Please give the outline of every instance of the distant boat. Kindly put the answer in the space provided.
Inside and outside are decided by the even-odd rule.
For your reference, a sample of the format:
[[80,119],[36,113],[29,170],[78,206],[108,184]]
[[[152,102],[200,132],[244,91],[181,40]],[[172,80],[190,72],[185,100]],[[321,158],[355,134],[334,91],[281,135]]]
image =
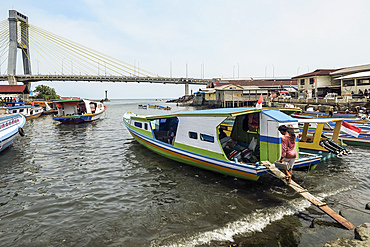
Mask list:
[[52,119],[62,123],[75,124],[85,122],[90,122],[99,119],[104,111],[106,110],[107,106],[104,106],[103,103],[89,100],[85,99],[73,99],[69,100],[52,100],[56,105],[58,109],[58,113]]
[[0,111],[4,114],[8,114],[19,113],[23,115],[27,120],[37,118],[42,115],[43,109],[43,108],[39,106],[27,105],[26,106],[24,102],[4,102],[7,106],[5,107],[1,107]]
[[143,104],[139,104],[138,107],[140,109],[147,109],[147,105]]
[[0,152],[7,148],[13,141],[18,133],[23,136],[24,134],[22,127],[23,127],[26,122],[26,120],[24,116],[20,114],[0,114]]
[[159,109],[164,110],[171,110],[171,107],[167,106],[156,105],[148,104],[149,108]]

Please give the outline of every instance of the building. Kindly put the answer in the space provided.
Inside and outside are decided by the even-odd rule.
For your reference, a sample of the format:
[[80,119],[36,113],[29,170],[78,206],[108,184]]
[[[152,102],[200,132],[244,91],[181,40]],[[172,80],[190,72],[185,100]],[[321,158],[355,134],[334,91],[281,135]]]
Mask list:
[[28,98],[30,92],[27,87],[27,85],[0,85],[0,99],[10,98],[14,99],[15,98],[21,98],[23,99]]
[[208,86],[194,93],[193,105],[201,105],[211,107],[239,107],[255,105],[260,95],[262,94],[266,102],[268,96],[274,93],[279,94],[279,92],[289,93],[294,95],[297,90],[297,81],[290,79],[277,79],[265,78],[259,79],[249,78],[247,79],[216,79]]
[[356,66],[338,69],[318,69],[312,72],[300,75],[292,78],[298,81],[298,89],[300,94],[304,97],[310,98],[315,97],[325,97],[329,93],[336,93],[342,96],[350,96],[358,94],[365,91],[365,89],[370,90],[370,65],[362,65],[360,66]]
[[334,92],[340,94],[340,82],[338,83],[333,82],[332,78],[330,74],[338,69],[317,69],[315,71],[294,77],[291,79],[296,79],[298,83],[298,87],[299,95],[309,98],[316,97],[324,97],[328,92],[332,93]]
[[355,66],[341,69],[335,71],[330,74],[334,83],[341,85],[341,91],[340,95],[347,96],[345,95],[359,94],[361,89],[362,92],[370,90],[370,65],[363,65],[359,66]]

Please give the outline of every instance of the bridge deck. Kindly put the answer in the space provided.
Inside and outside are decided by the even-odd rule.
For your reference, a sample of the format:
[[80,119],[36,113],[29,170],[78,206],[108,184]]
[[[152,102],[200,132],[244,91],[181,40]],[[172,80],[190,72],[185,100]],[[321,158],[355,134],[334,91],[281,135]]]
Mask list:
[[[155,77],[118,76],[82,75],[17,75],[13,77],[17,82],[23,82],[48,81],[84,81],[117,82],[138,82],[151,83],[174,84],[196,84],[205,85],[210,83],[214,80],[210,79],[205,79],[183,78],[177,78]],[[8,81],[9,77],[6,75],[0,75],[0,81]]]

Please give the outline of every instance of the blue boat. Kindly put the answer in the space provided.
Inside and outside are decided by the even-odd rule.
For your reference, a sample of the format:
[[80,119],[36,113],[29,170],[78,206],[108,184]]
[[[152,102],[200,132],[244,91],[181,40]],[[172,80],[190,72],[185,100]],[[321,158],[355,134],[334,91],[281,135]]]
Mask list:
[[26,119],[23,115],[19,114],[3,114],[1,115],[0,116],[0,152],[2,151],[11,145],[18,133],[23,136],[24,134],[23,129],[22,129],[25,123],[26,123]]

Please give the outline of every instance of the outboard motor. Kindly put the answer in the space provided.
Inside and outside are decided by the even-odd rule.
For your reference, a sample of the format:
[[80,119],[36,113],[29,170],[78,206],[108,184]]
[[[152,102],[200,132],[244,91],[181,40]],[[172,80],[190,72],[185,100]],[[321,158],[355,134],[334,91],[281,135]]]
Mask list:
[[335,154],[338,155],[341,153],[337,150],[333,148],[329,145],[327,140],[321,140],[319,144],[321,146],[330,152]]
[[240,151],[234,150],[228,155],[228,159],[231,160],[235,160],[233,161],[237,162],[242,160],[242,153]]
[[243,150],[241,154],[242,158],[243,161],[247,163],[255,163],[256,161],[253,157],[253,150],[251,150],[247,148],[248,149]]
[[342,154],[346,155],[351,152],[350,151],[344,148],[336,143],[331,139],[326,136],[327,135],[322,134],[321,137],[326,138],[328,139],[320,141],[320,146],[324,147],[326,149],[330,152],[335,151],[332,153],[334,153],[340,156]]

